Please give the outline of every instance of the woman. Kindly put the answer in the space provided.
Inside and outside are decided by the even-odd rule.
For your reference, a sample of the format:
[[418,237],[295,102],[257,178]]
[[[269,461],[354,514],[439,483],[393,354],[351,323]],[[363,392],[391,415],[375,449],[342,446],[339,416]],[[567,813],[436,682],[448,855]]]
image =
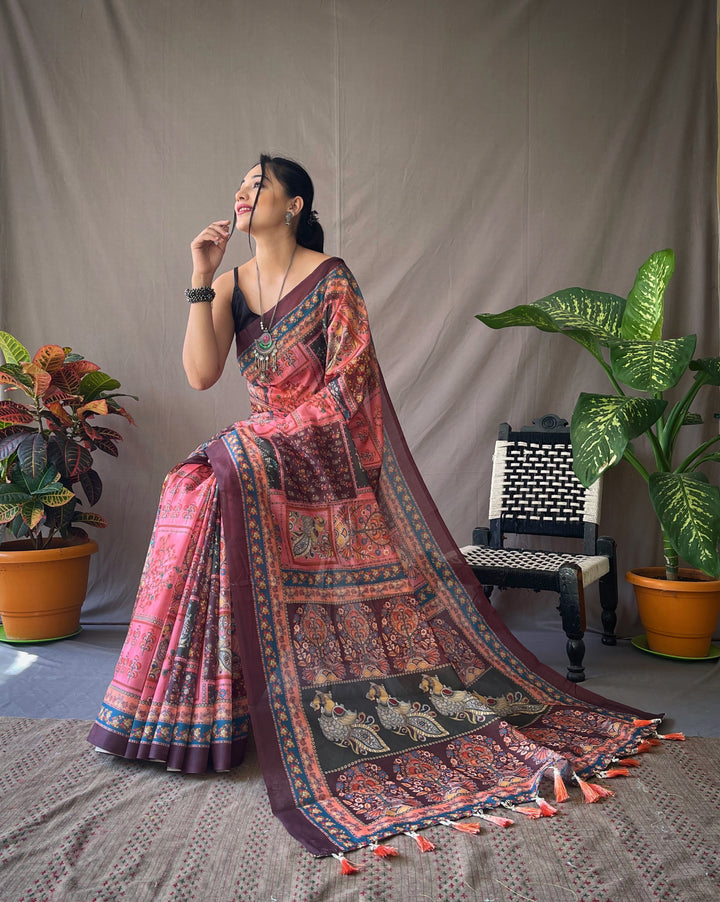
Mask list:
[[214,221],[192,241],[193,272],[183,363],[191,385],[206,390],[219,379],[234,336],[239,366],[248,381],[252,414],[201,447],[166,479],[129,634],[90,741],[115,755],[163,761],[171,771],[225,770],[241,761],[251,724],[274,812],[314,855],[336,854],[365,845],[390,855],[379,840],[405,831],[429,848],[417,829],[497,807],[538,800],[542,778],[551,777],[558,800],[567,796],[563,779],[578,782],[588,799],[608,792],[582,778],[605,771],[612,760],[635,749],[658,723],[582,690],[539,663],[513,639],[493,612],[436,511],[405,444],[376,360],[364,303],[352,274],[340,259],[323,255],[322,230],[312,209],[313,185],[304,170],[292,161],[264,156],[245,178],[236,195],[236,228],[255,238],[255,258],[215,278],[232,231],[227,220]]

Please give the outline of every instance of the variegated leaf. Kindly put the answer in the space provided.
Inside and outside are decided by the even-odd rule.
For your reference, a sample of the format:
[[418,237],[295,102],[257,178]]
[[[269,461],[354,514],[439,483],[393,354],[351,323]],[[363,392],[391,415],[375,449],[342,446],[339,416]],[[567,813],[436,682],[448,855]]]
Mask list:
[[29,351],[12,335],[4,331],[0,331],[0,349],[7,364],[20,364],[30,361]]
[[691,370],[695,370],[704,375],[706,379],[707,384],[714,385],[720,385],[720,358],[717,357],[713,358],[702,358],[690,362],[689,366]]
[[686,371],[696,346],[696,335],[689,335],[682,338],[656,341],[642,340],[626,340],[614,342],[610,350],[610,359],[613,373],[618,381],[635,389],[650,392],[661,392],[676,386]]
[[0,524],[6,524],[14,520],[18,513],[18,505],[13,503],[6,503],[0,499]]
[[15,505],[26,502],[30,499],[29,494],[15,484],[9,484],[0,485],[0,504]]
[[53,377],[41,367],[34,363],[30,362],[22,365],[23,373],[31,378],[33,383],[33,392],[36,397],[41,397],[49,387]]
[[34,418],[32,411],[25,405],[18,404],[10,400],[0,401],[0,420],[7,424],[26,424],[32,422]]
[[44,514],[44,506],[41,501],[33,500],[20,505],[20,514],[23,520],[30,530],[34,529],[39,525],[43,518]]
[[65,354],[64,349],[56,345],[46,345],[39,349],[33,357],[32,362],[36,365],[40,367],[51,375],[59,369],[63,364],[65,360]]
[[104,517],[96,513],[90,512],[80,512],[74,515],[73,522],[80,522],[99,528],[104,528],[107,526],[107,522]]
[[622,457],[629,443],[657,421],[668,403],[664,400],[629,397],[620,397],[580,393],[571,421],[571,439],[573,450],[573,463],[576,475],[582,484],[587,487],[593,484],[603,472],[617,463]]
[[665,249],[652,254],[639,269],[632,289],[629,295],[622,320],[621,333],[623,339],[657,340],[661,338],[664,315],[664,294],[675,267],[675,257],[672,249]]
[[47,465],[47,442],[44,436],[39,434],[34,434],[26,437],[19,445],[17,450],[20,467],[24,475],[30,480],[36,480],[41,477]]
[[74,493],[60,484],[61,483],[57,483],[52,486],[47,486],[40,492],[36,496],[43,504],[53,508],[62,506],[73,500],[75,497]]
[[563,333],[590,351],[598,360],[602,361],[601,345],[618,336],[625,303],[624,299],[611,294],[580,288],[570,288],[558,292],[527,305],[521,305],[498,314],[479,314],[476,318],[492,328],[498,329],[513,326],[534,326],[542,331]]
[[651,501],[663,529],[677,553],[692,566],[715,578],[720,577],[720,558],[717,545],[720,541],[720,491],[717,486],[709,484],[703,473],[653,473],[650,477],[649,487]]

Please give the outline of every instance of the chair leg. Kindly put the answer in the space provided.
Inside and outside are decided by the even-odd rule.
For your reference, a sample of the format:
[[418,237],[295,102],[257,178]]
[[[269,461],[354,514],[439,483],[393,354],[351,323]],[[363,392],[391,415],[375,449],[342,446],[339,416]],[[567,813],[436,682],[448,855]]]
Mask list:
[[559,572],[560,588],[560,598],[558,608],[561,616],[563,628],[567,637],[566,649],[569,661],[567,672],[567,679],[573,682],[581,682],[585,680],[585,673],[583,665],[585,646],[583,639],[585,623],[584,598],[580,571],[572,567],[562,567]]
[[615,629],[617,620],[618,588],[617,578],[616,549],[614,539],[603,536],[597,540],[597,552],[609,556],[610,569],[599,581],[599,593],[602,611],[601,616],[603,627],[602,643],[606,645],[616,645]]

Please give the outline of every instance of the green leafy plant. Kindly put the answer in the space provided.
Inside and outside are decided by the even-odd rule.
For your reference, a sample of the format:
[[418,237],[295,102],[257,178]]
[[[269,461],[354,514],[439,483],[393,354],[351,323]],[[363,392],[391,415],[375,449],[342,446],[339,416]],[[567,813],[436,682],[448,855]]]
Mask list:
[[97,415],[118,414],[134,424],[132,417],[118,402],[118,398],[136,397],[116,392],[121,383],[101,371],[99,366],[72,352],[70,348],[51,345],[42,346],[32,358],[26,348],[9,333],[0,331],[0,346],[5,362],[0,368],[0,382],[9,392],[22,392],[28,400],[23,404],[10,399],[0,400],[0,520],[16,538],[30,538],[35,548],[46,547],[56,535],[64,539],[88,536],[82,526],[106,527],[106,521],[97,513],[77,509],[83,502],[74,489],[80,487],[90,507],[101,498],[102,482],[93,465],[92,453],[97,450],[113,456],[118,456],[117,442],[123,439],[118,432],[92,422]]
[[[542,331],[562,333],[585,348],[603,367],[615,392],[611,395],[580,393],[572,416],[571,427],[575,471],[582,485],[591,486],[603,472],[626,459],[648,484],[650,498],[662,531],[667,579],[678,579],[679,557],[714,579],[720,577],[720,491],[699,468],[706,464],[720,461],[718,433],[700,442],[695,449],[680,460],[675,459],[676,443],[683,427],[700,425],[703,419],[690,409],[701,387],[720,385],[720,357],[693,359],[697,340],[694,334],[672,339],[662,339],[665,293],[676,263],[672,249],[655,252],[640,268],[628,298],[581,288],[564,289],[528,305],[520,305],[499,314],[479,314],[477,319],[494,329],[516,326],[533,326]],[[643,435],[648,442],[656,465],[648,470],[638,456],[632,442]],[[676,388],[691,370],[695,377],[673,404],[664,395]]]

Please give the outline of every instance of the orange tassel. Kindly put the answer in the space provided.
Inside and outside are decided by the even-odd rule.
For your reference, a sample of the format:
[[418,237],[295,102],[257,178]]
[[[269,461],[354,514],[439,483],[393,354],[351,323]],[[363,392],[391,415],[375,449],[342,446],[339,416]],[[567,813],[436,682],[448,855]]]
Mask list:
[[602,793],[598,792],[596,784],[591,784],[583,780],[576,774],[574,774],[574,779],[578,784],[581,790],[586,803],[593,803],[597,801],[602,797]]
[[440,823],[444,825],[460,831],[472,834],[479,834],[481,829],[480,826],[477,822],[469,822],[463,823],[452,821],[448,819],[440,819]]
[[561,803],[570,798],[559,768],[554,768],[554,794],[556,803]]
[[654,741],[646,740],[639,744],[635,752],[639,754],[649,752],[653,745],[657,744],[657,740]]
[[509,818],[489,814],[482,812],[476,812],[476,816],[497,826],[505,828],[513,826],[514,822]]
[[641,766],[641,762],[633,758],[624,758],[620,759],[617,759],[617,763],[623,767],[637,767]]
[[635,719],[632,723],[632,727],[640,727],[651,726],[660,723],[660,719]]
[[557,809],[552,806],[546,801],[542,798],[538,796],[535,801],[539,808],[543,816],[550,817],[557,815],[559,813]]
[[682,732],[674,732],[676,733],[661,734],[657,734],[657,740],[670,740],[685,741],[686,737]]
[[515,806],[511,809],[516,812],[524,815],[532,819],[537,819],[541,818],[545,816],[542,811],[538,808],[533,808],[526,806]]
[[435,845],[430,841],[415,831],[405,831],[407,835],[413,838],[416,842],[421,852],[426,852],[435,850]]
[[605,779],[613,778],[623,776],[629,776],[629,770],[626,768],[617,767],[619,768],[612,768],[609,770],[598,773],[598,776]]
[[370,846],[372,853],[381,858],[394,857],[399,855],[398,851],[395,847],[388,845],[373,843]]
[[333,857],[337,859],[341,865],[341,872],[346,875],[357,873],[361,869],[354,865],[341,853],[332,853]]
[[593,783],[592,786],[595,791],[599,797],[603,798],[607,798],[611,797],[615,795],[614,791],[606,788],[598,784]]

